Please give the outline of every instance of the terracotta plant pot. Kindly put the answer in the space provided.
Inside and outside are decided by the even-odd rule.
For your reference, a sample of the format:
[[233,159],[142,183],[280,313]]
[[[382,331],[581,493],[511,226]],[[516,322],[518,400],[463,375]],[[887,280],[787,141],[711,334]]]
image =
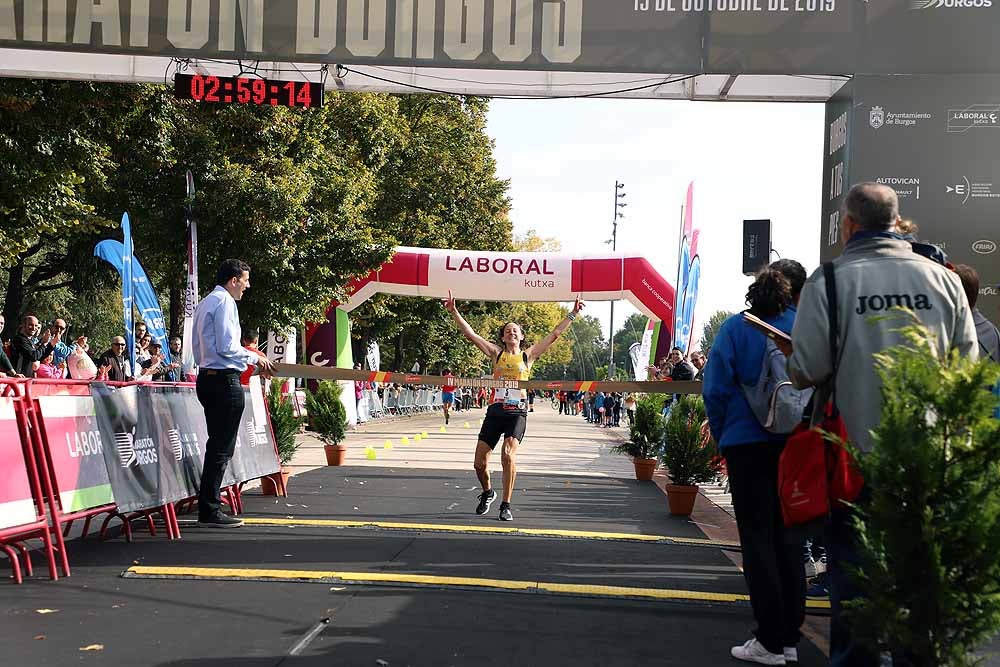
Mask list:
[[635,471],[636,479],[640,481],[651,481],[658,462],[656,458],[633,458],[633,462]]
[[668,497],[669,510],[672,515],[688,516],[692,513],[699,488],[697,485],[679,485],[667,484],[666,489]]
[[324,450],[328,466],[339,466],[344,464],[347,448],[343,445],[334,445],[324,444]]
[[280,472],[269,475],[261,478],[261,483],[262,495],[269,496],[275,496],[279,495],[278,482],[277,478],[280,476],[281,486],[285,491],[285,495],[287,495],[288,482],[290,475],[291,469],[285,466],[281,466]]

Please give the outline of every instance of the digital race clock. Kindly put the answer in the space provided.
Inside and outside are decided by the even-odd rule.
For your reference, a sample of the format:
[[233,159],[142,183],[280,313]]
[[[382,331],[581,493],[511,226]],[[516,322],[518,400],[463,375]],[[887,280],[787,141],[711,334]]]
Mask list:
[[241,76],[225,77],[210,75],[176,73],[175,78],[175,97],[179,99],[189,99],[204,103],[243,104],[312,108],[322,106],[324,93],[323,84],[305,81],[283,81]]

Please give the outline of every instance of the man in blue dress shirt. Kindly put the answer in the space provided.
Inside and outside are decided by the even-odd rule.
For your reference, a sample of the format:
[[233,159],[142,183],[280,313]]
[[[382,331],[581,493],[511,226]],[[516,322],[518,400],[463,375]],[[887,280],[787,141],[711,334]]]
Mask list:
[[214,290],[199,303],[194,315],[192,349],[199,372],[196,384],[197,396],[205,411],[208,434],[199,498],[199,526],[214,528],[235,528],[243,525],[243,521],[226,515],[221,511],[220,488],[226,468],[233,454],[244,407],[244,394],[239,375],[250,365],[258,365],[262,376],[268,377],[273,370],[273,365],[266,356],[246,350],[240,344],[241,329],[236,303],[250,286],[248,265],[240,260],[228,259],[219,267]]

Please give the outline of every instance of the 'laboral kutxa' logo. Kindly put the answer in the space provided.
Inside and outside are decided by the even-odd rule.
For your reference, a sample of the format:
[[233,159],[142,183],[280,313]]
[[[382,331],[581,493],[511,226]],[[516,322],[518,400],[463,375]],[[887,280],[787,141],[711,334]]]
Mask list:
[[918,10],[948,8],[988,8],[992,6],[992,0],[910,0],[909,6],[911,10]]

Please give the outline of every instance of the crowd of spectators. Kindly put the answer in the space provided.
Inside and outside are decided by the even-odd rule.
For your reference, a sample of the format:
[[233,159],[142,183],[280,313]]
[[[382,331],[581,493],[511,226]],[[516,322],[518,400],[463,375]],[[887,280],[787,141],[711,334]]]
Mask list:
[[[0,340],[0,377],[115,381],[166,382],[181,381],[180,361],[183,343],[179,337],[171,338],[169,344],[170,360],[148,331],[145,323],[137,323],[134,334],[135,346],[135,370],[126,348],[125,336],[114,336],[107,350],[100,352],[91,348],[88,336],[83,334],[72,337],[68,335],[69,328],[65,320],[58,317],[44,327],[36,315],[28,314],[21,319],[14,335],[8,340]],[[5,318],[0,314],[0,332],[5,327]]]

